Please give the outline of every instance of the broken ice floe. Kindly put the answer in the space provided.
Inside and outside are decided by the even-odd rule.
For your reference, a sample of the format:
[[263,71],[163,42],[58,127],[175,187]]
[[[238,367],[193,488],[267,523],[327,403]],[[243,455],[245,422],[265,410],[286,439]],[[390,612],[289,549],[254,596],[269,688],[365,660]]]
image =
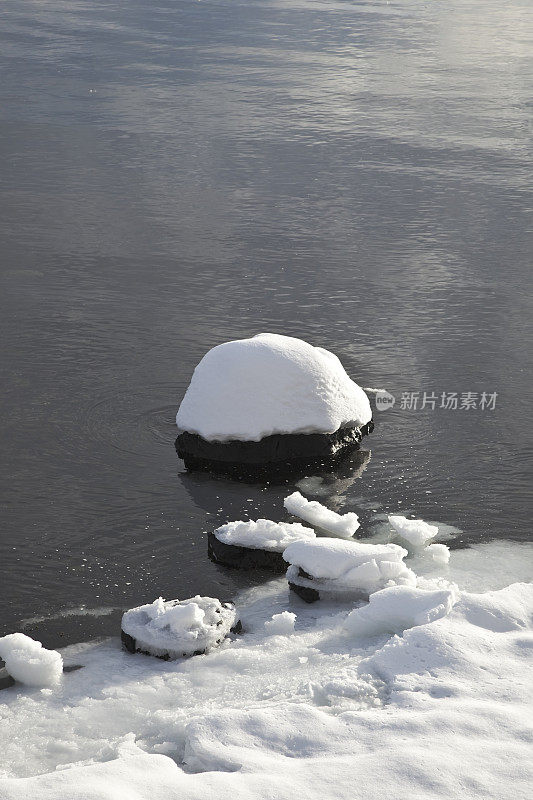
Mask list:
[[403,560],[407,554],[407,550],[395,544],[373,545],[354,541],[350,542],[329,538],[318,538],[311,542],[300,542],[290,545],[284,552],[284,558],[290,565],[287,571],[287,577],[290,588],[308,602],[319,599],[323,593],[332,594],[351,594],[356,597],[366,597],[373,592],[391,585],[416,585],[416,576],[405,564]]
[[310,502],[299,492],[295,492],[284,499],[284,507],[292,514],[329,533],[342,538],[351,538],[360,525],[357,513],[351,512],[341,515],[329,509],[316,500]]
[[35,687],[48,687],[57,684],[60,680],[63,670],[63,661],[61,656],[57,651],[45,649],[41,643],[22,633],[13,633],[0,638],[0,657],[4,660],[7,673],[16,681]]

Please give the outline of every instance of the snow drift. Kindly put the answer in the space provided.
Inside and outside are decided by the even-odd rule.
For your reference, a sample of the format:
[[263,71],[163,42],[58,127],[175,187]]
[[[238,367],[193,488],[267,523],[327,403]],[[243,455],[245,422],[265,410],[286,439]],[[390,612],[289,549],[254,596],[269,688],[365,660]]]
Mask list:
[[[301,796],[309,800],[354,800],[354,796],[374,800],[403,795],[421,800],[459,797],[474,800],[504,800],[529,796],[532,776],[530,754],[531,683],[529,676],[532,637],[533,586],[519,583],[484,595],[460,591],[451,610],[445,594],[432,596],[415,610],[417,625],[396,636],[386,632],[365,640],[345,630],[354,602],[316,607],[294,601],[287,616],[287,589],[281,579],[251,590],[239,598],[246,635],[196,659],[167,662],[126,655],[114,642],[73,647],[64,653],[66,661],[82,662],[85,668],[64,678],[61,686],[43,691],[13,687],[2,692],[0,741],[6,772],[0,783],[1,800],[122,800],[129,796],[138,800],[251,800],[268,795],[280,800]],[[446,591],[437,580],[428,592]],[[431,608],[448,612],[436,619]],[[522,558],[530,558],[530,550],[521,549]]]

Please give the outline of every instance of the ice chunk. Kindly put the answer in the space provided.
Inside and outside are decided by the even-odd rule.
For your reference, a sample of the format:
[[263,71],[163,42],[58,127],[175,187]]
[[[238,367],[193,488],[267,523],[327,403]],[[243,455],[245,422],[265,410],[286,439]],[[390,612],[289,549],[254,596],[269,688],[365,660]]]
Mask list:
[[298,523],[278,523],[265,519],[259,519],[255,521],[234,521],[223,525],[214,531],[215,537],[225,544],[277,552],[281,553],[291,543],[302,540],[310,540],[315,538],[315,531]]
[[202,652],[207,652],[224,638],[235,624],[237,617],[233,604],[222,604],[215,598],[196,596],[190,599],[182,601],[177,600],[165,601],[160,597],[152,603],[131,609],[123,615],[121,626],[123,632],[135,641],[135,650],[162,657],[176,658]]
[[264,624],[264,628],[268,635],[289,635],[294,632],[296,614],[286,611],[272,616],[271,620],[267,620]]
[[449,613],[454,605],[457,595],[454,589],[431,591],[404,586],[393,586],[371,594],[368,605],[353,610],[346,619],[343,627],[346,632],[355,636],[377,635],[382,633],[401,634],[406,629],[429,623]]
[[292,514],[299,517],[313,525],[343,538],[351,538],[360,525],[357,514],[352,512],[341,515],[327,508],[317,501],[309,501],[299,492],[295,492],[285,498],[284,503],[285,508]]
[[61,656],[57,651],[45,649],[41,643],[22,633],[13,633],[0,638],[0,656],[5,662],[7,672],[17,681],[35,687],[48,687],[57,684],[61,677],[63,669],[63,661]]
[[430,525],[422,520],[410,520],[403,516],[397,515],[389,515],[387,519],[401,539],[402,539],[414,548],[422,548],[432,539],[438,534],[438,527]]
[[[417,576],[402,562],[408,551],[394,543],[375,545],[358,542],[347,542],[331,538],[318,538],[314,541],[293,543],[284,551],[283,558],[291,565],[286,575],[290,582],[327,591],[348,591],[355,590],[368,594],[388,586],[398,584],[415,586]],[[303,578],[299,573],[301,569],[312,579]]]
[[450,559],[450,550],[445,544],[439,543],[433,543],[424,548],[422,553],[432,558],[438,565],[447,565]]
[[353,425],[360,427],[370,421],[372,414],[369,400],[362,388],[349,378],[337,356],[330,352],[293,337],[264,333],[248,339],[227,342],[215,347],[206,354],[197,366],[175,419],[180,430],[198,434],[207,440],[236,440],[257,441],[271,434],[332,433],[344,426]]

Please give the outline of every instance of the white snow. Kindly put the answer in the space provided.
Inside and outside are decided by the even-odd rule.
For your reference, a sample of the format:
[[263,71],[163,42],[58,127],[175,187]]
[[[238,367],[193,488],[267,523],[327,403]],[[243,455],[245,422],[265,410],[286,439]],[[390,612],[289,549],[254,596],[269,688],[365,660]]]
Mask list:
[[257,441],[271,434],[332,433],[341,427],[353,424],[361,427],[371,419],[370,403],[363,389],[350,379],[336,355],[322,348],[313,346],[299,339],[275,334],[263,333],[251,338],[227,342],[210,349],[197,366],[177,414],[176,423],[180,430],[198,434],[208,440],[240,440]]
[[60,681],[63,670],[63,660],[59,652],[43,648],[41,643],[22,633],[18,632],[0,638],[0,657],[4,660],[6,669],[10,676],[21,683],[35,687],[46,687],[55,685]]
[[414,548],[423,548],[432,539],[438,534],[438,527],[429,524],[419,519],[412,520],[400,515],[389,515],[388,520],[400,538]]
[[400,633],[409,628],[429,623],[448,614],[453,607],[458,593],[453,589],[428,590],[403,586],[394,586],[374,593],[370,595],[368,604],[350,612],[344,624],[345,631],[354,637],[368,636],[384,633]]
[[215,538],[226,544],[277,552],[281,552],[290,544],[296,541],[314,539],[316,535],[313,530],[298,523],[278,523],[265,519],[259,519],[255,521],[234,521],[223,525],[214,531]]
[[[529,797],[532,777],[530,754],[532,687],[529,672],[532,643],[533,586],[518,583],[499,591],[476,594],[460,591],[451,610],[444,587],[435,582],[433,599],[410,606],[418,624],[399,635],[357,636],[346,629],[353,602],[309,606],[289,596],[283,580],[275,580],[238,598],[246,634],[194,659],[165,662],[124,653],[116,641],[67,649],[65,661],[82,663],[85,668],[65,676],[60,687],[39,691],[15,686],[2,692],[0,708],[0,750],[6,775],[0,782],[1,800],[124,800],[255,800],[259,798],[322,800],[375,800],[403,796],[419,800],[449,800],[452,796],[469,800],[504,800]],[[264,622],[291,609],[298,614],[298,628],[272,636]],[[379,596],[392,597],[391,589],[372,596],[374,607]],[[435,620],[434,608],[449,612]]]
[[329,509],[316,500],[310,502],[299,492],[297,491],[285,498],[284,505],[287,511],[295,516],[297,516],[315,526],[343,538],[351,538],[360,525],[357,514],[352,512],[341,515]]
[[296,614],[286,611],[276,614],[272,616],[271,620],[267,620],[264,624],[265,631],[269,635],[289,635],[294,632],[296,618]]
[[439,564],[444,565],[450,562],[450,551],[449,547],[441,543],[434,543],[427,546],[423,549],[422,553],[430,557]]
[[235,608],[223,606],[216,598],[196,596],[190,599],[182,601],[177,600],[165,601],[160,597],[153,602],[130,610],[123,615],[121,626],[123,631],[134,638],[139,649],[146,650],[156,656],[168,655],[174,658],[210,649],[214,646],[230,631],[236,620]]
[[[394,584],[415,586],[416,582],[416,575],[404,564],[403,560],[407,553],[405,549],[395,544],[374,545],[353,541],[349,542],[330,538],[319,538],[311,542],[298,542],[291,545],[284,551],[283,558],[291,565],[287,572],[287,578],[290,582],[328,592],[338,592],[351,591],[368,594]],[[299,575],[299,567],[312,577],[312,581]]]

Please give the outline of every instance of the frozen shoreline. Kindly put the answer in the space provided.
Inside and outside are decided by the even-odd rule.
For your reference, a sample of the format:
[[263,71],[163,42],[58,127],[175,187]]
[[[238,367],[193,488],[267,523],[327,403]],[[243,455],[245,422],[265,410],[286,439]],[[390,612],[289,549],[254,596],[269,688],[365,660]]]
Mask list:
[[[344,623],[354,603],[319,603],[312,607],[289,597],[285,579],[277,579],[238,598],[245,633],[206,656],[168,663],[122,652],[118,639],[64,649],[65,663],[83,663],[85,668],[64,677],[59,687],[39,690],[16,686],[1,692],[0,744],[9,773],[0,782],[1,800],[25,798],[175,798],[290,798],[297,792],[308,798],[380,798],[405,792],[414,798],[443,797],[508,798],[510,784],[515,797],[526,796],[530,714],[528,668],[533,586],[527,583],[478,594],[461,591],[449,615],[405,631],[403,635],[353,636]],[[468,587],[465,551],[453,551],[450,570],[440,572]],[[533,547],[507,544],[510,564],[530,563]],[[273,615],[286,611],[296,613],[295,629],[279,626],[264,626]],[[494,567],[493,555],[501,558],[501,547],[496,542],[491,556],[491,545],[482,546],[476,559]],[[422,589],[444,589],[448,581],[436,576],[418,578]]]

